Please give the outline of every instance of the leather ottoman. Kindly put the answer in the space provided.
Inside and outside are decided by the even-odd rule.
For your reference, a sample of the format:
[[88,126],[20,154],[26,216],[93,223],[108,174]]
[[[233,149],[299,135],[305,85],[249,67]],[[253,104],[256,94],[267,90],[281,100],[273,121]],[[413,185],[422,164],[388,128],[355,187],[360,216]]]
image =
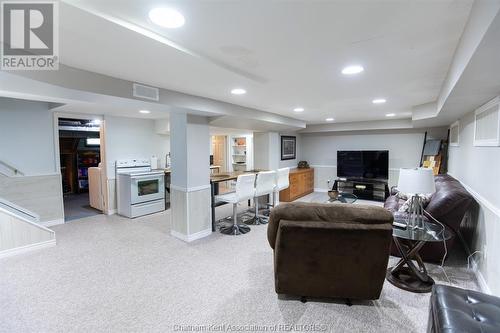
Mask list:
[[434,332],[439,333],[444,332],[449,333],[454,332],[481,333],[500,332],[500,298],[474,291],[436,284],[433,288],[430,301],[430,311],[428,325],[428,332]]

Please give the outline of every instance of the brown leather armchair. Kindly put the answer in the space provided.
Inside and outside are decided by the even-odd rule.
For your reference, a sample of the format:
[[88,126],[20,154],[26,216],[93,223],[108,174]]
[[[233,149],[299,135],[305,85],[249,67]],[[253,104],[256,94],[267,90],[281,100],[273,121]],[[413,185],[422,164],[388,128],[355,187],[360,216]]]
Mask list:
[[[428,216],[430,221],[432,222],[430,215],[445,225],[448,230],[452,233],[453,237],[446,242],[448,251],[453,247],[456,241],[456,236],[460,231],[461,223],[466,213],[472,206],[475,202],[473,198],[458,180],[448,175],[435,175],[435,181],[436,191],[431,198],[430,202],[425,208],[424,214]],[[433,262],[440,262],[445,254],[444,244],[440,242],[429,242],[423,246],[419,253],[424,261]],[[398,212],[399,207],[406,201],[397,198],[397,187],[391,190],[391,196],[387,198],[384,207],[393,213]],[[396,256],[400,255],[394,244],[391,250],[391,254]]]
[[393,216],[390,212],[380,207],[363,205],[300,203],[280,204],[271,212],[268,229],[268,241],[274,252],[275,289],[277,293],[306,297],[322,297],[352,299],[378,299],[384,282],[388,261],[391,241]]

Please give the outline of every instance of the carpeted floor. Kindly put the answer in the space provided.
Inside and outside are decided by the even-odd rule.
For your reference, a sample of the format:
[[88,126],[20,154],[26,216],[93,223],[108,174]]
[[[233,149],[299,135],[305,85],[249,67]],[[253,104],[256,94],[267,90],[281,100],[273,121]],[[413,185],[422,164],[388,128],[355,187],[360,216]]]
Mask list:
[[[429,294],[414,294],[399,289],[386,282],[380,299],[376,301],[357,302],[351,308],[340,302],[325,302],[311,301],[304,304],[295,299],[279,299],[274,291],[272,252],[267,242],[265,226],[252,226],[251,233],[236,237],[214,233],[208,237],[188,244],[170,236],[169,231],[169,211],[133,220],[115,216],[93,216],[55,227],[58,246],[0,261],[0,332],[135,332],[212,331],[229,330],[243,332],[281,331],[372,332],[425,332],[427,321]],[[451,284],[477,290],[473,274],[466,270],[464,254],[453,253],[445,268]],[[447,279],[438,267],[430,265],[430,273],[440,283]],[[230,206],[218,208],[218,216],[229,215]],[[320,201],[325,194],[315,194]]]

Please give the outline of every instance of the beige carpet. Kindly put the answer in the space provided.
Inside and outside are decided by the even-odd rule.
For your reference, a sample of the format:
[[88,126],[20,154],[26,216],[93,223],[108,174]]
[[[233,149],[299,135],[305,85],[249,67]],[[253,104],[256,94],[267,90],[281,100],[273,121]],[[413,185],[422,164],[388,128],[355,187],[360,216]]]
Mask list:
[[[274,291],[272,252],[266,240],[266,226],[253,226],[251,233],[236,237],[215,233],[204,239],[188,244],[169,236],[169,212],[132,220],[114,216],[93,216],[56,227],[58,245],[52,248],[20,256],[0,260],[0,332],[133,332],[214,331],[220,330],[246,332],[280,331],[329,332],[426,332],[429,294],[412,294],[385,283],[381,298],[377,301],[359,302],[350,307],[340,302],[309,302],[304,304],[296,300],[279,299]],[[461,254],[455,252],[445,268],[453,285],[477,289],[473,275],[464,268],[465,260]],[[447,280],[437,266],[429,266],[432,275],[439,283]],[[229,206],[218,208],[218,216],[229,214]],[[315,194],[318,201],[326,194]]]

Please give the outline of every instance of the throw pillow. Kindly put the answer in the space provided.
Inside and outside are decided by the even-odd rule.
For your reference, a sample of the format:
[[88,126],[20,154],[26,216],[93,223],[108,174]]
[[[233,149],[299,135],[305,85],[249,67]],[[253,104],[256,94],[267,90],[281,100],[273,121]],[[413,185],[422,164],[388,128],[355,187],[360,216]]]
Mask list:
[[[399,207],[398,212],[410,212],[411,202],[412,198],[407,195],[409,194],[398,192],[397,197],[401,199],[406,200],[404,204]],[[432,195],[433,194],[429,194],[425,195],[419,195],[420,198],[422,202],[423,207],[425,208],[429,203],[431,199]]]

